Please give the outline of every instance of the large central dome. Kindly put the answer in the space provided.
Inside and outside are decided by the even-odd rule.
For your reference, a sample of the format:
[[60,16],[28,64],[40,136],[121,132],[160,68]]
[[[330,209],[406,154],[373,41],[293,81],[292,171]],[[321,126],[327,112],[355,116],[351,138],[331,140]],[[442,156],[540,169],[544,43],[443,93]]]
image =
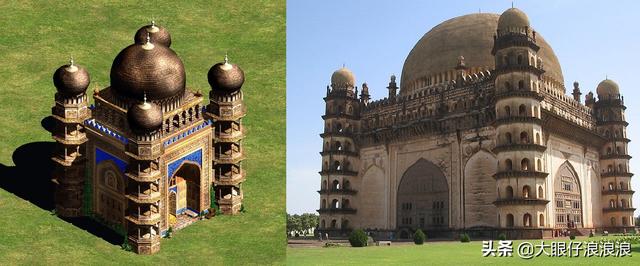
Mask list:
[[[493,70],[495,66],[495,60],[491,52],[500,14],[478,13],[458,17],[447,20],[436,26],[424,35],[413,48],[407,57],[403,67],[401,79],[401,94],[406,95],[410,94],[422,86],[427,78],[454,70],[460,56],[464,57],[465,64],[471,70]],[[561,67],[556,56],[551,48],[538,32],[536,38],[540,49],[538,53],[542,60],[545,71],[544,77],[551,79],[559,83],[564,83]]]

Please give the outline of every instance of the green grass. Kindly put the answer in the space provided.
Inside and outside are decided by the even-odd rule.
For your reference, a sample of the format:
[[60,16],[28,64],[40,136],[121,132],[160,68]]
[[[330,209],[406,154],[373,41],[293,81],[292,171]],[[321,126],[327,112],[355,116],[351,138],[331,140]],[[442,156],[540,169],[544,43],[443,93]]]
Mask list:
[[[469,243],[450,242],[427,242],[423,245],[401,245],[382,247],[375,246],[360,248],[345,247],[291,248],[287,248],[287,265],[294,265],[499,265],[529,265],[533,264],[542,265],[596,265],[605,263],[619,265],[640,265],[640,244],[632,244],[632,257],[610,257],[606,258],[594,257],[584,257],[584,251],[580,253],[580,257],[549,257],[543,254],[528,260],[520,258],[515,251],[520,241],[514,241],[514,250],[513,257],[482,257],[482,241],[473,241]],[[584,241],[597,240],[598,238],[579,237],[575,241]],[[559,239],[545,240],[545,243],[550,244],[550,241],[562,241]],[[531,243],[537,244],[540,240],[530,240]],[[497,241],[494,241],[494,248],[497,248]],[[561,240],[569,241],[565,238]]]
[[[50,114],[55,91],[51,77],[56,68],[66,63],[71,55],[90,72],[92,81],[89,89],[108,87],[111,62],[120,50],[132,43],[135,31],[155,17],[157,23],[168,28],[172,36],[172,47],[182,59],[186,68],[188,88],[208,92],[207,71],[228,52],[231,61],[244,69],[247,78],[243,88],[249,115],[244,120],[249,135],[244,142],[248,158],[243,164],[249,175],[244,185],[246,213],[234,217],[224,216],[200,222],[175,233],[172,239],[163,239],[160,252],[150,256],[136,255],[76,227],[11,193],[0,189],[0,261],[4,264],[142,264],[284,264],[285,257],[285,1],[131,1],[125,2],[95,1],[17,2],[0,0],[0,123],[0,167],[13,167],[12,154],[15,149],[25,144],[38,141],[52,142],[51,137],[40,125],[41,120]],[[28,176],[0,176],[0,178],[37,178]]]

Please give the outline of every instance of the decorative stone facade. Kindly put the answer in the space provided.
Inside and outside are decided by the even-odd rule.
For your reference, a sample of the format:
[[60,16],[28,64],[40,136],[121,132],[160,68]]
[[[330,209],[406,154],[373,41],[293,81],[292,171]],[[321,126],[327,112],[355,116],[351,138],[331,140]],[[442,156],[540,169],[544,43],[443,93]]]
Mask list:
[[574,84],[573,97],[566,95],[560,66],[551,48],[529,24],[527,15],[513,7],[502,14],[473,14],[451,19],[435,27],[423,37],[408,56],[399,89],[394,75],[390,78],[387,98],[371,102],[368,85],[364,83],[359,98],[354,74],[344,67],[334,72],[327,90],[324,123],[320,193],[320,232],[345,236],[351,229],[362,228],[381,238],[407,238],[418,228],[428,231],[430,236],[450,236],[459,231],[494,237],[502,231],[512,238],[535,238],[552,237],[569,230],[577,234],[588,234],[590,230],[607,230],[611,232],[633,230],[633,206],[630,179],[624,102],[617,85],[612,80],[605,80],[597,87],[598,99],[590,92],[581,104],[579,83]]

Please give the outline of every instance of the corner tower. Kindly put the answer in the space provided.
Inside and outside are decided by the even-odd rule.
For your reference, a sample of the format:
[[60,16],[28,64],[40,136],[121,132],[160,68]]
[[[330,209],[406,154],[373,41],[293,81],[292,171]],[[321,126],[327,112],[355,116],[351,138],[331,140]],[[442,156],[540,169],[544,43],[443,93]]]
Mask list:
[[[495,125],[497,134],[495,151],[499,165],[495,177],[497,186],[498,198],[494,203],[498,209],[499,227],[504,228],[516,228],[520,229],[550,227],[545,222],[545,209],[548,201],[545,196],[546,187],[545,182],[547,175],[542,163],[546,146],[544,145],[541,118],[541,102],[544,98],[540,93],[541,76],[543,72],[541,60],[538,55],[540,47],[536,42],[536,32],[531,29],[526,14],[515,8],[511,8],[502,13],[499,19],[492,52],[495,58],[495,85],[496,93],[495,100],[496,118]],[[521,230],[518,236],[509,236],[521,238],[541,237],[524,234],[531,231]]]
[[622,232],[627,229],[633,231],[634,223],[634,209],[632,203],[632,198],[634,191],[631,190],[631,179],[633,175],[629,170],[629,161],[631,157],[628,153],[628,145],[630,141],[627,137],[626,129],[627,125],[624,112],[626,108],[624,104],[624,99],[620,94],[618,85],[612,80],[606,79],[597,86],[598,99],[594,104],[597,123],[597,129],[607,140],[600,153],[601,182],[603,186],[602,194],[603,218],[604,227],[611,232]]
[[242,141],[244,137],[244,128],[242,124],[242,119],[246,113],[246,109],[241,88],[244,82],[244,71],[235,64],[230,64],[226,55],[225,60],[212,66],[208,73],[208,81],[212,88],[209,95],[210,102],[206,109],[205,117],[213,121],[214,131],[214,177],[213,182],[216,202],[224,214],[236,214],[241,210],[243,197],[242,186],[246,176],[241,164],[245,157]]
[[[357,97],[357,90],[355,86],[355,75],[348,69],[343,67],[332,74],[330,87],[327,85],[327,94],[325,98],[326,108],[325,115],[321,117],[324,121],[324,132],[320,135],[323,139],[322,162],[320,200],[320,229],[322,233],[327,233],[331,235],[344,235],[351,230],[350,222],[357,210],[352,204],[354,196],[357,192],[351,185],[351,181],[358,177],[357,164],[358,154],[353,137],[357,130],[359,115],[360,103]],[[368,88],[363,87],[363,96],[368,98]]]
[[52,159],[55,163],[53,179],[56,184],[55,197],[55,208],[58,215],[64,217],[75,217],[82,216],[83,194],[86,162],[85,151],[87,137],[83,123],[87,119],[91,117],[91,112],[88,108],[86,90],[90,82],[90,77],[86,69],[75,64],[72,58],[69,64],[61,66],[54,74],[53,79],[57,91],[55,95],[55,104],[52,110],[52,115],[55,120],[55,125],[52,136],[56,143]]

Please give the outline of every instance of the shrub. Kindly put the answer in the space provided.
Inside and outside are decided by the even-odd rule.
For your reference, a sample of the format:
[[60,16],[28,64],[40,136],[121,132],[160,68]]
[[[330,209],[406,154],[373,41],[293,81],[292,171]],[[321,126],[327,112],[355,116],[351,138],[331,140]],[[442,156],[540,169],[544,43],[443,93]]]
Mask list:
[[592,230],[589,235],[590,238],[595,236],[594,235],[593,231]]
[[575,240],[576,236],[575,238],[575,235],[572,234],[569,236],[570,240]]
[[133,249],[129,243],[127,235],[125,233],[124,238],[124,240],[121,246],[122,249],[126,251],[132,251]]
[[470,242],[470,238],[468,234],[466,233],[464,233],[460,235],[460,241],[466,243],[466,242]]
[[353,231],[352,231],[349,238],[349,241],[352,247],[362,247],[367,246],[367,243],[368,237],[365,232],[361,229],[357,229]]
[[172,237],[172,233],[173,231],[172,227],[169,227],[167,231],[166,232],[165,238],[170,238]]
[[418,229],[414,234],[413,240],[416,245],[422,245],[424,242],[426,238],[426,236],[421,229]]
[[243,213],[247,212],[246,211],[244,204],[241,204],[240,212]]
[[498,240],[506,240],[507,238],[505,233],[500,233],[498,236]]

